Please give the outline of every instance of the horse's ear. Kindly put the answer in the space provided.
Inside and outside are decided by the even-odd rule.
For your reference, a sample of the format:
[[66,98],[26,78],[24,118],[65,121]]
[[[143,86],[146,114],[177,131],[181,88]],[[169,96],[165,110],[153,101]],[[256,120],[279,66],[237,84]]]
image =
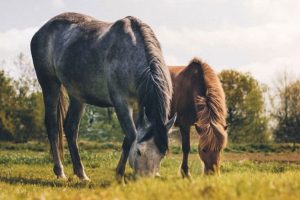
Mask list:
[[140,110],[138,119],[137,124],[137,129],[143,128],[150,124],[150,123],[145,112],[145,108],[144,107],[140,109],[142,110]]
[[142,134],[139,140],[138,139],[138,143],[140,143],[148,140],[152,137],[154,136],[154,131],[153,133],[152,129],[146,129],[146,132],[142,133]]
[[171,128],[172,128],[175,123],[177,117],[177,113],[175,113],[173,117],[165,124],[167,131],[168,132],[169,132]]
[[224,128],[225,131],[227,131],[228,127],[228,125],[225,125]]
[[144,110],[144,121],[145,125],[147,125],[151,124],[149,119],[148,119],[147,115],[145,111],[145,108]]

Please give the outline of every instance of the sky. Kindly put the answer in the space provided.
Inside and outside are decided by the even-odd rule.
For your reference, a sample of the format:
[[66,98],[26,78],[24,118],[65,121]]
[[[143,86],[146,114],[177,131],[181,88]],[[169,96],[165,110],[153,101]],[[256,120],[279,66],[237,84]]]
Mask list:
[[27,58],[31,60],[29,46],[31,37],[45,22],[54,16],[64,12],[77,12],[92,16],[100,20],[112,22],[129,15],[136,16],[151,26],[162,46],[165,61],[169,65],[187,65],[190,60],[196,56],[201,58],[213,67],[218,72],[225,69],[233,69],[245,72],[249,72],[262,83],[272,84],[278,75],[285,70],[298,77],[300,73],[300,0],[150,0],[39,0],[0,0],[0,62],[6,61],[2,64],[5,70],[13,74],[18,72],[12,63],[19,53],[23,52]]

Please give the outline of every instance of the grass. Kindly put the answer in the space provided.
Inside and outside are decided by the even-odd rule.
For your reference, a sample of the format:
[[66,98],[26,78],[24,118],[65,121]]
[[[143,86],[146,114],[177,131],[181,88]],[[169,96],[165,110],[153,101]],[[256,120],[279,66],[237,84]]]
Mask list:
[[234,150],[224,152],[224,159],[221,176],[202,176],[203,167],[196,153],[191,154],[190,159],[191,180],[181,178],[178,174],[181,158],[180,147],[172,145],[170,154],[163,160],[160,172],[163,177],[154,179],[144,178],[134,181],[130,178],[132,172],[129,166],[126,170],[126,185],[117,184],[114,178],[114,172],[120,153],[120,143],[104,143],[100,144],[84,141],[81,145],[81,156],[87,172],[92,182],[82,182],[72,175],[72,167],[68,154],[65,160],[65,171],[69,178],[65,181],[56,179],[52,172],[52,163],[47,145],[35,143],[20,144],[0,143],[0,199],[121,199],[170,199],[174,200],[183,199],[300,199],[300,158],[299,153],[274,153],[273,151],[249,152]]

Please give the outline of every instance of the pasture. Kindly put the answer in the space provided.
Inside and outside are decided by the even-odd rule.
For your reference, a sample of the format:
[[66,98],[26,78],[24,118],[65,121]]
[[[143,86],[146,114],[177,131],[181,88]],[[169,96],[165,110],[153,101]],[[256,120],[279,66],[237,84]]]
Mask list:
[[172,142],[168,156],[163,160],[160,172],[162,177],[153,179],[147,178],[141,178],[132,181],[131,170],[127,165],[126,172],[126,182],[123,186],[115,181],[115,168],[120,155],[121,143],[100,143],[88,141],[80,141],[82,159],[91,182],[83,182],[73,175],[69,156],[67,152],[64,162],[68,180],[57,180],[52,171],[52,161],[47,144],[34,142],[22,144],[0,143],[0,199],[175,199],[291,199],[300,199],[300,157],[299,152],[290,152],[290,146],[258,145],[230,145],[223,154],[222,176],[202,176],[203,167],[199,160],[196,150],[196,146],[192,146],[192,153],[190,157],[190,168],[192,179],[182,179],[178,172],[182,155],[178,143]]
[[258,1],[166,1],[81,1],[52,0],[40,2],[36,1],[12,3],[0,3],[0,10],[4,21],[0,28],[0,199],[61,199],[164,200],[222,199],[226,200],[263,199],[300,200],[300,60],[298,56],[300,29],[298,25],[299,17],[294,14],[300,8],[300,4],[294,0],[288,2]]

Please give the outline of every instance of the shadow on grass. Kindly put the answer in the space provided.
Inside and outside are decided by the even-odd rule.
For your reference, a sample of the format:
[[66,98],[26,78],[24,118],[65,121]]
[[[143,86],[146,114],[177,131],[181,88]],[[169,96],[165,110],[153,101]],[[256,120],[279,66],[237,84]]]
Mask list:
[[14,185],[20,184],[27,185],[35,185],[49,187],[61,187],[80,188],[106,188],[110,186],[111,186],[112,182],[107,180],[103,180],[99,182],[90,182],[78,181],[66,180],[47,180],[39,178],[29,178],[17,176],[8,177],[4,177],[0,175],[0,181],[3,182]]

